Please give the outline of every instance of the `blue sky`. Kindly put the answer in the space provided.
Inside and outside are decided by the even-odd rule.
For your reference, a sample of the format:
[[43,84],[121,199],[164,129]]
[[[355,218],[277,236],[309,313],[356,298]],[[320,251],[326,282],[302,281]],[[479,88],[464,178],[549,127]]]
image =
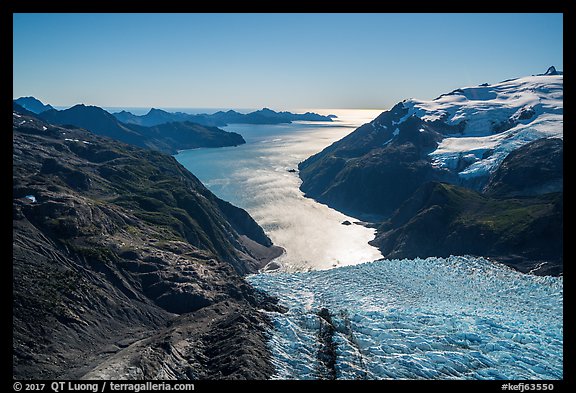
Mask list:
[[270,107],[274,109],[309,108],[352,108],[385,109],[406,98],[432,99],[456,88],[544,72],[551,64],[563,70],[563,14],[13,14],[13,98],[31,95],[58,107],[82,103],[107,107],[184,107],[253,108]]

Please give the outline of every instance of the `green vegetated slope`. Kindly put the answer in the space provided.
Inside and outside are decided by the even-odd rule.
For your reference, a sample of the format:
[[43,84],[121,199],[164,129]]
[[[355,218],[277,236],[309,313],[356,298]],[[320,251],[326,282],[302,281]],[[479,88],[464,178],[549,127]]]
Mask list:
[[538,274],[558,274],[562,272],[563,219],[563,204],[562,193],[552,193],[532,197],[499,199],[481,194],[475,191],[443,183],[430,182],[424,185],[398,209],[395,215],[378,227],[377,237],[372,243],[380,248],[384,254],[391,258],[406,258],[470,254],[488,256],[524,271],[529,271],[543,264],[538,270]]

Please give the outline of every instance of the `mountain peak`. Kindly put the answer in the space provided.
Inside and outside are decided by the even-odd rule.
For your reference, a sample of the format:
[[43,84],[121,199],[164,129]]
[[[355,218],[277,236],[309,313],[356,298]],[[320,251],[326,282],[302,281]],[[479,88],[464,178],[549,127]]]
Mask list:
[[38,114],[51,109],[55,109],[51,105],[47,104],[46,105],[36,98],[32,96],[26,97],[21,97],[13,101],[25,109],[30,111],[36,114]]
[[66,110],[71,111],[78,111],[81,113],[104,113],[110,116],[109,112],[108,112],[100,107],[93,105],[86,105],[82,103],[79,103]]
[[156,114],[156,115],[161,114],[166,114],[167,112],[163,110],[155,108],[151,108],[147,114],[147,115],[151,115]]
[[560,71],[557,71],[555,67],[556,66],[550,66],[544,74],[539,74],[540,76],[553,75],[560,75],[564,74]]
[[265,107],[263,108],[259,111],[256,112],[267,113],[278,113],[274,111],[269,108]]

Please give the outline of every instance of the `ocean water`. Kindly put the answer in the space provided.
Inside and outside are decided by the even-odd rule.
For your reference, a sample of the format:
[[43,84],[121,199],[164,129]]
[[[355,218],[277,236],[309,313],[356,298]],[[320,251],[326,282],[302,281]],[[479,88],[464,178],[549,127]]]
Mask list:
[[248,143],[237,147],[227,147],[215,149],[198,149],[182,151],[174,157],[202,181],[217,196],[247,210],[262,227],[275,244],[284,248],[287,252],[276,260],[286,271],[302,271],[314,269],[326,269],[375,260],[382,257],[379,251],[367,243],[374,238],[374,230],[361,225],[341,225],[345,221],[355,222],[356,220],[305,197],[299,189],[301,181],[296,171],[298,163],[351,132],[360,125],[373,119],[381,111],[359,110],[313,110],[325,114],[336,114],[339,118],[333,122],[296,122],[291,124],[269,125],[229,125],[223,129],[240,133]]
[[256,287],[278,297],[281,304],[289,308],[287,313],[270,313],[275,327],[270,342],[277,379],[316,379],[326,375],[326,365],[319,360],[318,354],[323,344],[319,337],[320,326],[324,323],[318,314],[323,307],[329,311],[334,329],[331,341],[335,347],[335,377],[341,379],[563,379],[563,277],[541,277],[523,274],[481,258],[465,257],[406,260],[383,260],[329,270],[297,273],[269,273],[250,276],[249,281]]

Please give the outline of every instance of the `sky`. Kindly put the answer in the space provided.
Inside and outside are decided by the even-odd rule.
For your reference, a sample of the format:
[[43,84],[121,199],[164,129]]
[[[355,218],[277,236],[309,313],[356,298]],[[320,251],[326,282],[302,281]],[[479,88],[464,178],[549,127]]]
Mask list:
[[563,70],[563,14],[344,14],[69,14],[26,14],[13,14],[13,97],[33,96],[54,106],[69,106],[79,103],[104,107],[211,108],[269,108],[280,110],[295,108],[323,108],[386,109],[407,98],[431,99],[457,88],[545,72],[550,65]]

